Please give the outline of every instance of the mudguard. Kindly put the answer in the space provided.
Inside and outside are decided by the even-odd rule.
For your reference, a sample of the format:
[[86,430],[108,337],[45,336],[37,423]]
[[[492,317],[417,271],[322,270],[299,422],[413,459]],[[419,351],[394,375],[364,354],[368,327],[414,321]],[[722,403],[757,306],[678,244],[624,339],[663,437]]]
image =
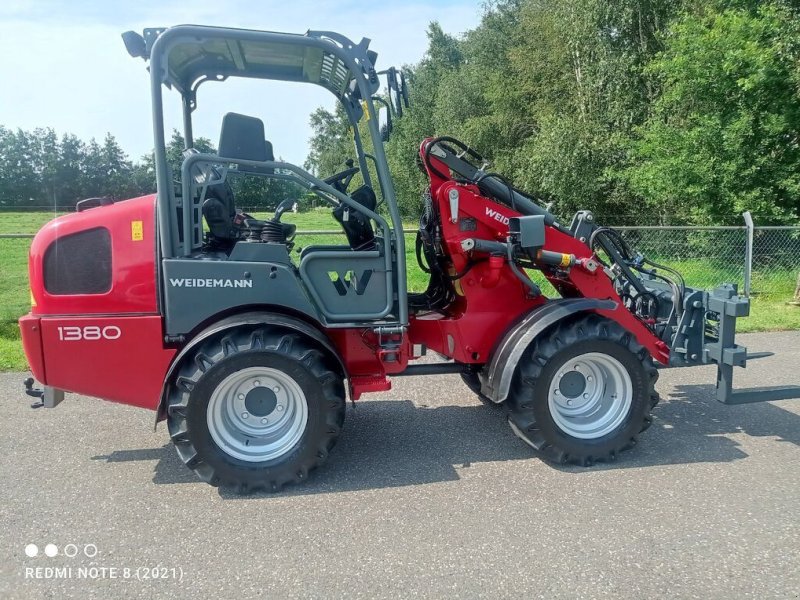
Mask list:
[[585,298],[553,300],[533,310],[508,330],[492,353],[492,358],[481,374],[481,393],[496,403],[502,402],[507,398],[515,370],[523,353],[536,338],[540,334],[563,319],[581,312],[600,310],[614,310],[617,306],[616,301]]
[[284,314],[265,312],[250,312],[231,316],[211,325],[192,338],[181,350],[172,362],[164,380],[156,413],[156,424],[165,418],[166,400],[173,375],[184,359],[191,351],[207,340],[227,330],[242,326],[253,325],[270,325],[292,330],[307,336],[320,344],[337,361],[343,378],[347,378],[347,373],[344,363],[332,343],[320,330],[301,320]]

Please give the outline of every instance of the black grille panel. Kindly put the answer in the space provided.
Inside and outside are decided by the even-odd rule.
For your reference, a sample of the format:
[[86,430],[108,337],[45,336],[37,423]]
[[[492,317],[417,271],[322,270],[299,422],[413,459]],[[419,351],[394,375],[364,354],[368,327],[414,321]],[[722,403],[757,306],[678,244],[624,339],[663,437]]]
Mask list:
[[58,238],[48,247],[44,257],[44,284],[47,292],[54,295],[97,294],[107,293],[111,288],[112,276],[111,237],[108,229],[100,227]]

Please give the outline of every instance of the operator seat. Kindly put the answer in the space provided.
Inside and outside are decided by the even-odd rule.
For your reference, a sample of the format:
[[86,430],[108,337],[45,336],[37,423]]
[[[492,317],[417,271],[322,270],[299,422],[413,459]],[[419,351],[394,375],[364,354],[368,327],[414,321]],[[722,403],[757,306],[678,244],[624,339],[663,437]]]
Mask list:
[[[372,250],[376,248],[375,234],[370,219],[362,213],[351,209],[344,204],[340,204],[333,211],[333,215],[343,228],[352,250]],[[362,185],[349,195],[352,199],[369,210],[374,212],[377,202],[376,194],[372,188],[366,185]],[[345,220],[345,213],[348,214]]]
[[[228,113],[223,117],[218,154],[222,158],[262,161],[274,161],[272,145],[269,141],[265,140],[264,125],[260,119],[235,113]],[[211,238],[220,245],[230,246],[239,238],[240,229],[235,222],[236,214],[234,193],[226,180],[225,182],[208,186],[205,200],[202,206],[202,213],[208,225]],[[269,173],[269,169],[257,167],[239,167],[241,172]]]
[[226,181],[222,183],[208,186],[205,199],[202,206],[202,213],[208,226],[211,237],[218,242],[232,242],[239,236],[234,223],[236,213],[233,193]]

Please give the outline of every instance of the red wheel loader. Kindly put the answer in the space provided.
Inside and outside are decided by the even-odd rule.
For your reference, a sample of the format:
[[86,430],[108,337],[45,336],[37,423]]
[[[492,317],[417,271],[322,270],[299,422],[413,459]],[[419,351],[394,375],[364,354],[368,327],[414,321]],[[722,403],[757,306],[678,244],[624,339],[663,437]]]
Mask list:
[[[343,428],[346,394],[355,402],[364,393],[390,389],[392,377],[458,373],[483,402],[504,405],[514,433],[550,461],[583,464],[612,459],[633,445],[650,423],[659,368],[717,364],[717,399],[736,404],[799,396],[799,387],[732,391],[732,367],[745,365],[748,352],[734,341],[736,319],[748,314],[749,303],[729,284],[710,292],[687,288],[680,274],[635,252],[614,229],[598,226],[590,210],[579,211],[567,225],[486,165],[478,153],[453,137],[423,139],[417,161],[430,179],[415,245],[417,259],[430,280],[424,293],[407,292],[405,242],[395,194],[383,146],[390,128],[380,128],[381,76],[388,77],[391,107],[397,117],[408,101],[406,83],[396,70],[378,71],[367,38],[357,44],[334,32],[310,31],[303,35],[199,26],[179,26],[122,35],[130,55],[147,60],[151,85],[157,194],[123,201],[87,200],[78,204],[76,213],[53,220],[36,235],[30,251],[31,313],[19,319],[25,351],[38,388],[28,379],[27,390],[51,408],[69,391],[150,409],[164,421],[180,458],[205,482],[242,491],[273,490],[304,479],[327,458]],[[342,104],[353,128],[355,157],[342,172],[320,179],[293,164],[274,160],[261,119],[233,113],[223,116],[217,154],[202,154],[193,146],[192,117],[201,83],[248,77],[318,85],[330,91]],[[293,252],[294,225],[281,222],[285,204],[267,221],[237,210],[233,183],[238,178],[271,178],[292,181],[328,204],[347,238],[346,245],[312,245]],[[180,172],[172,172],[165,153],[164,90],[180,98],[186,146]],[[537,271],[559,294],[548,298],[531,276]],[[429,350],[447,360],[414,364]],[[351,190],[357,172],[364,183]]]

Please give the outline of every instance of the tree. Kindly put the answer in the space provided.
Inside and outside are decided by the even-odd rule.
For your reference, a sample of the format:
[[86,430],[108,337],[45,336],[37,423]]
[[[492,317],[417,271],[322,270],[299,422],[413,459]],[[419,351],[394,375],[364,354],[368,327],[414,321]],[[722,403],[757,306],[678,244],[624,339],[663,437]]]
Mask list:
[[763,3],[754,8],[707,9],[702,15],[687,15],[675,22],[666,36],[666,49],[647,67],[649,72],[663,87],[663,92],[654,104],[651,118],[640,128],[631,148],[633,163],[627,172],[631,187],[656,209],[684,214],[686,221],[714,223],[748,209],[761,217],[761,221],[800,217],[800,105],[797,70],[800,55],[796,12],[776,3]]
[[107,133],[104,140],[100,156],[104,169],[104,183],[110,194],[114,194],[117,199],[122,199],[130,196],[132,191],[130,183],[131,181],[132,165],[111,133]]
[[105,171],[105,167],[103,163],[103,151],[101,147],[93,137],[87,145],[83,165],[81,183],[81,194],[83,198],[96,197],[102,197],[109,194],[109,189],[106,184]]
[[461,84],[453,79],[463,62],[459,41],[442,30],[438,23],[431,23],[428,30],[429,48],[423,60],[413,69],[405,67],[404,71],[410,88],[410,109],[405,112],[403,118],[397,120],[390,140],[386,146],[387,161],[392,172],[394,184],[401,212],[407,215],[418,215],[421,209],[421,199],[426,180],[417,166],[419,147],[423,139],[436,135],[439,131],[436,122],[436,112],[440,97],[440,90],[447,90],[446,81],[458,88]]
[[503,0],[490,3],[478,27],[457,40],[432,23],[428,31],[429,49],[422,61],[407,72],[411,88],[412,108],[396,128],[387,150],[403,212],[417,212],[419,193],[424,185],[415,164],[417,147],[424,137],[446,134],[459,137],[492,161],[493,169],[505,173],[515,184],[554,204],[554,210],[566,216],[578,208],[590,207],[601,216],[630,211],[631,195],[619,170],[625,165],[627,145],[634,127],[646,119],[648,103],[658,91],[642,69],[660,48],[659,29],[678,11],[678,3],[668,0]]
[[61,138],[56,166],[56,185],[59,197],[59,205],[63,207],[73,206],[82,196],[82,184],[83,168],[86,158],[86,151],[84,143],[73,134],[64,134]]
[[321,107],[315,110],[312,114],[309,121],[312,131],[312,136],[309,141],[309,153],[304,165],[307,170],[318,176],[328,176],[342,170],[345,159],[353,153],[352,136],[349,130],[350,126],[349,121],[341,104],[337,104],[335,111],[331,112]]
[[40,173],[36,170],[41,168],[36,159],[38,151],[35,132],[29,132],[19,129],[15,132],[3,128],[0,138],[0,163],[3,180],[3,186],[0,190],[0,200],[5,205],[30,207],[35,206],[48,206],[48,200],[42,193]]
[[[156,189],[156,175],[154,154],[151,152],[141,157],[131,170],[128,183],[131,195],[141,195],[155,193]],[[183,153],[185,149],[185,139],[177,129],[173,129],[170,137],[166,144],[166,152],[167,162],[172,172],[173,179],[177,181],[180,177],[181,167],[183,160]],[[203,153],[216,154],[216,149],[210,139],[204,137],[194,138],[194,148],[199,152]]]
[[134,164],[131,174],[131,184],[134,191],[134,195],[138,196],[155,193],[156,191],[156,177],[155,162],[153,153],[149,153],[141,156],[138,162]]
[[[183,136],[177,129],[173,129],[169,140],[166,144],[166,157],[175,179],[179,179],[183,160],[183,153],[185,149],[185,141]],[[210,154],[216,154],[217,150],[209,138],[199,137],[193,140],[193,148],[201,153]]]

